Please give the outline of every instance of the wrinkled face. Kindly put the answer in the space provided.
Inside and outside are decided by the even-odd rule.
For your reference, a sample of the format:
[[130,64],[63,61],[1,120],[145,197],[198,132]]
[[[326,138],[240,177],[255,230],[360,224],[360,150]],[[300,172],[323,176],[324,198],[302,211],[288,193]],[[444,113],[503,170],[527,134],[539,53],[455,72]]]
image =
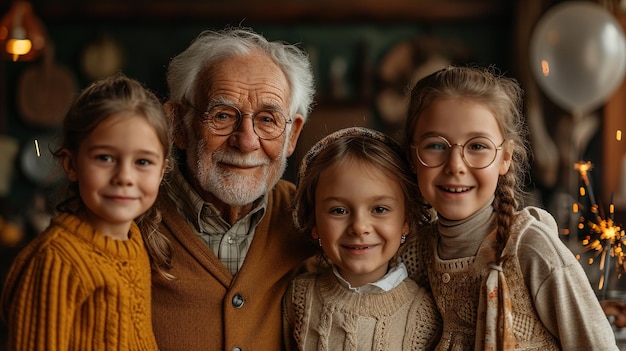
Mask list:
[[[202,101],[193,102],[201,112],[195,112],[194,122],[185,126],[182,132],[175,136],[176,145],[187,152],[187,166],[194,179],[194,187],[206,200],[207,196],[213,196],[223,203],[233,206],[242,206],[250,204],[270,190],[281,177],[286,167],[287,158],[293,151],[303,123],[301,115],[289,116],[290,91],[288,81],[278,66],[269,57],[255,53],[246,56],[232,57],[225,59],[207,71],[204,80],[209,82],[209,91]],[[269,140],[262,140],[255,134],[251,117],[244,117],[238,130],[228,136],[217,136],[210,131],[201,113],[211,104],[217,102],[226,103],[235,107],[243,114],[253,114],[262,110],[277,109],[293,121],[279,138]]]
[[[421,164],[414,152],[412,161],[417,173],[417,178],[420,190],[426,201],[437,211],[439,216],[452,220],[460,220],[468,217],[484,207],[494,194],[499,175],[504,175],[508,171],[511,159],[512,142],[505,142],[496,118],[490,110],[483,105],[466,99],[456,98],[442,98],[434,101],[419,117],[413,135],[413,145],[418,144],[420,140],[430,136],[442,136],[452,144],[465,144],[471,137],[482,136],[491,139],[495,145],[503,145],[502,150],[498,150],[495,159],[491,165],[481,169],[471,168],[464,161],[461,154],[461,147],[453,146],[450,151],[450,155],[446,162],[436,167],[429,168]],[[475,145],[473,149],[479,149],[481,145]]]
[[408,225],[405,219],[405,199],[402,189],[395,179],[370,165],[351,160],[325,170],[320,175],[318,185],[315,192],[315,226],[312,232],[314,238],[320,238],[323,249],[326,255],[336,266],[341,275],[356,288],[378,280],[386,274],[390,260],[394,257],[400,245],[402,234],[408,233]]
[[123,236],[127,234],[132,221],[148,209],[156,199],[165,168],[164,150],[154,129],[143,116],[115,114],[100,123],[83,142],[80,146],[77,153],[64,158],[63,166],[71,182],[78,182],[79,193],[88,213],[88,219],[94,227],[106,235],[118,237],[112,233],[117,233]]

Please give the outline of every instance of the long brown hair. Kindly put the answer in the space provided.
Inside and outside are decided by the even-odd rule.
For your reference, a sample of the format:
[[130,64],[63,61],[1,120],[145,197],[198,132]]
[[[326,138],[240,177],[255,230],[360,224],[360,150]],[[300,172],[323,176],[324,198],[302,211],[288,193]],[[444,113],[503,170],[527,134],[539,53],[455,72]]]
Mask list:
[[[62,139],[60,147],[52,152],[57,159],[62,159],[67,153],[76,154],[80,146],[98,125],[112,116],[138,115],[143,117],[154,129],[163,149],[166,168],[164,179],[167,179],[167,169],[171,167],[172,129],[161,104],[156,95],[147,89],[139,82],[127,77],[121,72],[93,83],[83,90],[74,102],[64,119],[62,129]],[[154,269],[166,277],[172,277],[163,270],[171,265],[168,260],[170,249],[169,241],[157,230],[161,219],[161,213],[155,206],[151,206],[146,212],[135,219],[142,233]],[[60,212],[75,213],[84,206],[79,194],[77,182],[70,182],[67,186],[64,198],[57,204],[56,210]],[[120,112],[132,112],[132,114],[120,114]]]
[[522,100],[523,92],[518,82],[499,73],[495,67],[471,67],[451,66],[435,72],[418,81],[411,92],[409,108],[405,131],[405,151],[408,155],[412,155],[411,148],[414,129],[421,114],[435,99],[450,97],[460,97],[474,101],[488,108],[495,116],[505,140],[513,140],[512,158],[508,173],[499,176],[493,207],[496,213],[498,244],[503,246],[508,238],[515,211],[521,208],[524,195],[523,185],[527,174],[529,153],[526,136],[527,130],[523,117],[522,106]]

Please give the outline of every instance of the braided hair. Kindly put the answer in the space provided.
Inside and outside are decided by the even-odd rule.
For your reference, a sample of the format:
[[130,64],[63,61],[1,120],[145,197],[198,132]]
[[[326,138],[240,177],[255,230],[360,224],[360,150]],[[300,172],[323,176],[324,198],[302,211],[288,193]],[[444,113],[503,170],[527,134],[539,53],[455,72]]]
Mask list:
[[410,148],[413,142],[413,133],[418,120],[423,111],[428,108],[433,101],[440,98],[461,97],[481,104],[489,109],[496,118],[500,129],[505,139],[513,141],[512,157],[508,173],[499,176],[494,196],[493,208],[496,214],[497,234],[497,241],[501,248],[505,245],[516,210],[520,209],[523,205],[522,200],[525,194],[523,188],[528,169],[529,148],[526,137],[527,129],[523,119],[522,104],[523,91],[516,80],[506,77],[493,67],[474,67],[449,66],[425,77],[417,82],[411,92],[410,101],[404,139],[406,155],[412,155]]

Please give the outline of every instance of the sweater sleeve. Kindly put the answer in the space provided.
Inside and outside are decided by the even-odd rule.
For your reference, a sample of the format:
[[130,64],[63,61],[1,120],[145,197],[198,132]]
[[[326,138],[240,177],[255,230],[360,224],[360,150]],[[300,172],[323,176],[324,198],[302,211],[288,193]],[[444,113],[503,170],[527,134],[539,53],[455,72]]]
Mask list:
[[521,268],[538,314],[543,324],[559,341],[563,350],[618,350],[612,329],[604,313],[585,273],[581,266],[572,253],[562,242],[558,236],[558,232],[553,219],[537,216],[539,220],[530,225],[525,233],[521,237],[518,253]]
[[29,260],[23,262],[23,267],[14,267],[15,272],[21,272],[13,288],[11,305],[8,319],[11,336],[10,341],[15,350],[41,350],[45,349],[64,350],[68,349],[71,330],[78,299],[82,294],[71,265],[67,263],[59,253],[49,248],[40,251]]

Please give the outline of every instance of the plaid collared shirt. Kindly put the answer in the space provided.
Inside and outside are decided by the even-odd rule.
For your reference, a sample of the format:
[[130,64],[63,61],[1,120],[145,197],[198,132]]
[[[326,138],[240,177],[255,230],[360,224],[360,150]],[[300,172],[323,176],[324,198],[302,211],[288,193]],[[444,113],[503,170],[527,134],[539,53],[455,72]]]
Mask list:
[[223,263],[234,276],[243,263],[257,226],[263,217],[267,204],[267,194],[258,201],[251,212],[231,226],[228,222],[223,219],[221,214],[213,204],[204,201],[195,191],[183,176],[179,169],[175,168],[171,173],[171,179],[167,187],[167,193],[176,205],[179,212],[205,243]]

